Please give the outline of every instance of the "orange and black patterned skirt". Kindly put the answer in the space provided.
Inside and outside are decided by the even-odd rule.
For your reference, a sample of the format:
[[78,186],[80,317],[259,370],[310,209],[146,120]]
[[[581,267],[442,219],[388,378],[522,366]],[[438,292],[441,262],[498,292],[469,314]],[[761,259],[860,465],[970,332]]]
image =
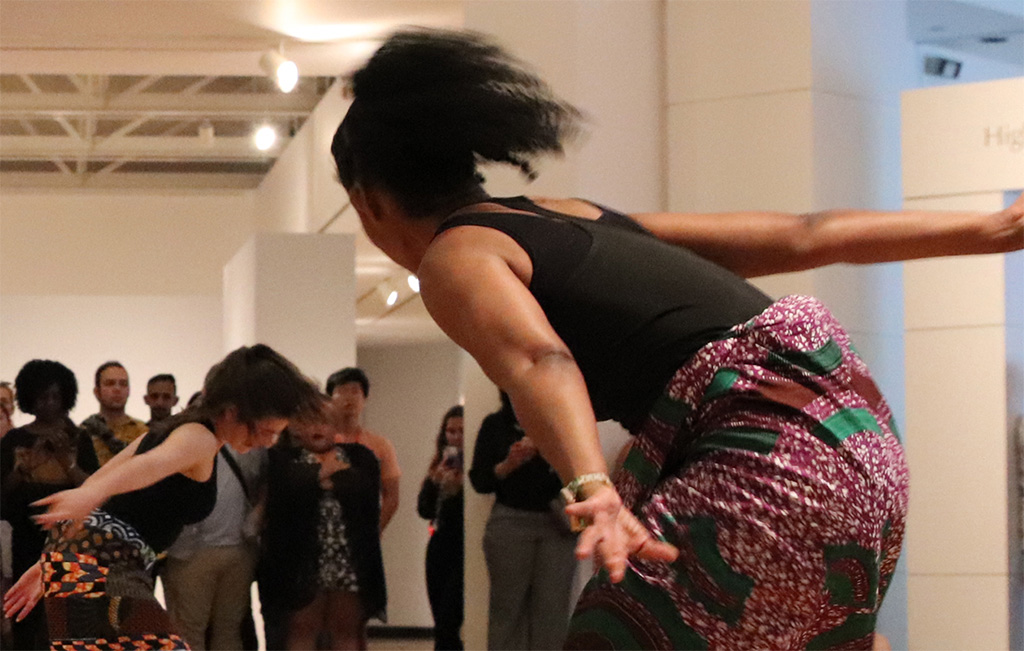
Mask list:
[[107,651],[165,649],[190,649],[185,641],[175,633],[169,617],[154,596],[152,579],[148,571],[157,557],[153,551],[130,525],[100,510],[96,510],[87,519],[81,531],[69,537],[57,533],[51,534],[42,556],[44,597],[52,651]]

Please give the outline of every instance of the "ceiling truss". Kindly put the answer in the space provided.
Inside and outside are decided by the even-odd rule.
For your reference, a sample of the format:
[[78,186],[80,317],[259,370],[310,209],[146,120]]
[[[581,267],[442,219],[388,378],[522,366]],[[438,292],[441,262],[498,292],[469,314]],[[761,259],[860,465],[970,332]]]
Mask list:
[[[219,178],[225,187],[251,187],[256,185],[334,81],[328,77],[303,78],[293,93],[283,94],[265,77],[156,75],[60,75],[0,74],[0,170],[4,183],[15,185],[98,186],[135,185],[130,175],[161,176],[161,186],[196,185],[196,174],[205,177],[202,187],[213,187]],[[261,125],[272,125],[278,133],[278,141],[268,152],[255,149],[251,134]]]

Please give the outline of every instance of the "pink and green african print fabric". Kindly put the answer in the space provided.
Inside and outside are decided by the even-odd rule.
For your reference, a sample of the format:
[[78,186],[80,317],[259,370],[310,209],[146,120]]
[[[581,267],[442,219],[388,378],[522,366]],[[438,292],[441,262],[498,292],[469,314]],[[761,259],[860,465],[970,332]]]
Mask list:
[[674,564],[633,562],[624,581],[612,585],[603,571],[590,581],[573,616],[567,648],[734,649],[871,649],[877,612],[894,571],[902,543],[908,499],[908,472],[892,414],[841,326],[818,300],[794,295],[781,300],[756,317],[701,349],[675,376],[636,434],[634,445],[615,483],[625,503],[653,533],[679,547],[680,556]]

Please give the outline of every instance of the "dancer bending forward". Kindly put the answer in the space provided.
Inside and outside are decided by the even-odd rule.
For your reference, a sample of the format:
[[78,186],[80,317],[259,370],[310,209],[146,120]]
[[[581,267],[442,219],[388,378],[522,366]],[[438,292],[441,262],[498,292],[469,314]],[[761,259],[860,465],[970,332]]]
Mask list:
[[321,409],[318,391],[291,363],[264,344],[236,350],[211,369],[205,380],[201,404],[167,420],[120,452],[76,489],[62,491],[35,503],[50,506],[36,521],[51,532],[40,562],[28,570],[4,597],[4,613],[20,620],[44,597],[52,649],[188,649],[188,644],[175,631],[166,613],[155,599],[149,571],[158,553],[169,547],[186,524],[200,521],[212,511],[216,497],[215,459],[221,445],[228,443],[239,452],[273,444],[291,417]]
[[[871,647],[877,612],[897,561],[905,523],[908,484],[905,460],[890,411],[841,326],[818,300],[797,295],[774,302],[741,278],[841,262],[876,262],[937,255],[1006,251],[1024,244],[1024,201],[998,214],[826,212],[804,216],[771,213],[626,215],[583,200],[491,199],[481,188],[476,161],[512,163],[531,175],[530,156],[559,150],[575,129],[577,111],[552,97],[545,85],[482,36],[410,30],[391,37],[352,79],[353,102],[331,145],[341,179],[370,239],[395,261],[419,276],[424,303],[437,323],[508,393],[525,430],[567,485],[570,514],[590,523],[578,540],[578,555],[597,554],[605,569],[591,580],[574,614],[567,644],[572,647],[731,648]],[[614,487],[608,480],[597,437],[596,418],[625,424],[637,440]]]

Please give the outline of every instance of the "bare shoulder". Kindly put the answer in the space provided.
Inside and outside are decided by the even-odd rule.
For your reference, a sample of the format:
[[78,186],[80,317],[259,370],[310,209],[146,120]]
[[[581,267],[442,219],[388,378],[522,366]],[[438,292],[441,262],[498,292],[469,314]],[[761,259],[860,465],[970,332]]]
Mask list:
[[172,431],[168,437],[168,441],[174,440],[185,445],[192,445],[197,446],[205,450],[210,449],[214,450],[218,447],[219,442],[214,433],[208,428],[200,423],[191,422],[183,424]]
[[362,434],[364,439],[376,446],[389,449],[394,451],[394,447],[390,440],[385,436],[364,428]]
[[362,441],[374,454],[380,463],[381,475],[382,479],[388,479],[400,476],[400,471],[397,462],[397,454],[395,446],[387,437],[368,430],[363,429]]
[[422,281],[440,280],[471,271],[476,267],[496,261],[501,261],[514,269],[518,274],[529,273],[532,264],[528,254],[512,237],[494,228],[474,225],[462,225],[444,231],[432,242],[425,253],[417,274]]

